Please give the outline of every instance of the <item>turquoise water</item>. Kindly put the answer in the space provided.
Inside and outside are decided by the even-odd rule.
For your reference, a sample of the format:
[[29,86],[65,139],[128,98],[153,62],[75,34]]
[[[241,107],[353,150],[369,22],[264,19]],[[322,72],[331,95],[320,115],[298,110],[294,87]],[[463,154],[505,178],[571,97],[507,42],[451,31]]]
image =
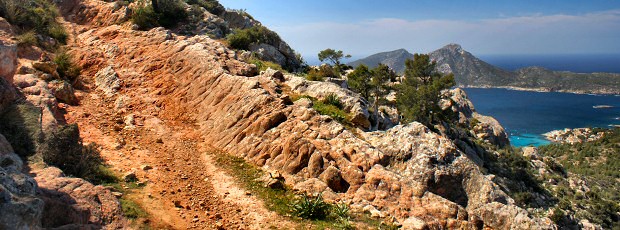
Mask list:
[[[554,130],[569,128],[594,127],[609,127],[613,125],[620,125],[620,96],[609,95],[605,96],[599,95],[584,95],[565,93],[547,93],[509,90],[505,89],[485,89],[465,88],[469,98],[473,102],[477,111],[482,114],[492,116],[498,120],[506,130],[510,137],[511,144],[518,147],[527,146],[537,146],[544,145],[549,143],[541,134]],[[613,108],[592,108],[598,105],[609,105]]]

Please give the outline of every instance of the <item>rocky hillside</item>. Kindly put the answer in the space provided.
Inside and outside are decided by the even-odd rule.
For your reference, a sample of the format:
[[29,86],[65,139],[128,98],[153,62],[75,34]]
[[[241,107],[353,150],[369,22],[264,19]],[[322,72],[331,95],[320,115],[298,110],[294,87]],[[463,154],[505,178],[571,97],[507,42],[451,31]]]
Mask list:
[[[584,93],[607,94],[620,94],[620,74],[612,73],[575,73],[564,71],[554,71],[539,67],[531,67],[523,68],[513,72],[501,69],[483,61],[463,49],[460,45],[454,44],[449,44],[429,54],[433,60],[437,61],[437,70],[446,73],[454,73],[457,86],[462,87],[507,88],[548,92],[561,92]],[[388,64],[391,68],[402,74],[404,69],[404,57],[410,58],[413,56],[404,50],[398,50],[396,51],[376,54],[349,64],[354,66],[360,63],[375,65],[378,63]]]
[[[382,109],[380,121],[385,131],[365,132],[370,124],[366,99],[335,83],[308,81],[301,77],[273,70],[258,72],[258,66],[249,60],[247,51],[234,49],[217,37],[218,31],[229,31],[232,25],[246,25],[248,15],[237,12],[245,20],[233,20],[203,7],[199,11],[204,17],[191,26],[210,29],[208,35],[189,31],[185,24],[141,30],[131,19],[137,3],[113,2],[94,0],[57,0],[63,25],[70,36],[65,49],[82,73],[73,81],[57,76],[60,67],[45,56],[61,57],[32,44],[18,48],[12,24],[4,23],[0,49],[11,51],[0,53],[3,69],[0,91],[1,127],[13,149],[0,137],[1,165],[4,175],[0,218],[7,228],[138,228],[145,227],[169,229],[293,229],[318,227],[315,222],[306,222],[284,215],[292,212],[274,210],[268,198],[274,194],[291,193],[321,195],[326,202],[345,204],[354,216],[367,214],[381,224],[406,229],[557,229],[547,205],[552,203],[524,168],[519,156],[510,151],[506,133],[495,119],[478,114],[464,92],[458,89],[447,92],[441,108],[455,112],[455,122],[436,127],[427,127],[419,123],[399,124],[398,113],[387,107]],[[78,123],[79,132],[69,132],[86,151],[96,149],[105,164],[99,165],[123,176],[121,181],[108,186],[94,185],[81,178],[65,178],[57,167],[37,166],[36,160],[10,153],[27,151],[29,145],[9,139],[21,136],[11,129],[26,130],[31,142],[41,135],[52,138],[69,123]],[[342,104],[343,117],[323,115],[315,105],[335,93]],[[253,179],[244,186],[248,170],[277,181],[259,189]],[[345,218],[344,223],[360,228],[369,227],[366,222]],[[38,152],[55,148],[48,144],[31,151]],[[20,162],[27,162],[29,167],[22,167]]]
[[404,62],[405,64],[405,60],[413,58],[413,54],[410,53],[404,49],[400,49],[392,51],[379,53],[378,53],[359,60],[354,61],[346,64],[355,67],[360,66],[358,65],[363,64],[371,68],[374,68],[380,64],[384,64],[393,69],[397,74],[403,74],[405,69]]

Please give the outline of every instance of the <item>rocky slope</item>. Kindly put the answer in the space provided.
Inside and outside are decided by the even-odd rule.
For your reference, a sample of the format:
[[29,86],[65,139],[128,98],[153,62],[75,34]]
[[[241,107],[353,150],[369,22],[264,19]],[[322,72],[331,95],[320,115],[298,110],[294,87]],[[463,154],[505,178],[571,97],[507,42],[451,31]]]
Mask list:
[[[219,151],[240,157],[266,170],[281,171],[289,188],[308,193],[321,193],[326,200],[346,202],[353,210],[368,212],[409,229],[479,228],[506,229],[554,229],[555,225],[544,215],[535,215],[516,205],[514,201],[485,169],[481,151],[464,148],[472,143],[460,144],[418,123],[394,126],[386,131],[365,132],[354,127],[346,127],[327,116],[323,116],[300,101],[293,102],[287,93],[315,94],[318,98],[332,90],[345,98],[348,111],[359,115],[358,127],[364,127],[368,113],[361,98],[335,84],[329,87],[272,71],[257,74],[256,66],[244,62],[244,52],[229,49],[219,41],[205,35],[186,36],[161,27],[139,32],[127,20],[129,11],[125,5],[97,0],[65,0],[58,3],[73,37],[69,50],[83,69],[81,81],[85,89],[75,92],[78,102],[74,106],[58,102],[63,94],[54,94],[47,81],[41,78],[50,72],[28,67],[37,60],[21,60],[16,74],[8,77],[27,100],[41,107],[50,127],[68,120],[80,123],[84,140],[102,144],[102,153],[109,163],[125,172],[133,172],[139,180],[149,182],[140,198],[160,220],[171,228],[242,228],[263,229],[271,222],[285,224],[274,227],[295,228],[282,217],[274,216],[242,190],[237,189],[204,152]],[[60,227],[104,225],[108,228],[124,227],[116,199],[106,189],[86,183],[80,179],[63,179],[57,169],[48,168],[33,172],[39,187],[45,188],[34,201],[30,226]],[[495,120],[478,115],[462,91],[455,90],[444,106],[460,114],[459,122],[473,126],[472,135],[487,143],[500,146],[507,145],[505,134]],[[45,218],[46,211],[40,211],[40,199],[53,206],[47,213],[64,214],[61,223]],[[34,193],[31,189],[26,192],[10,191],[14,197],[32,197]],[[9,186],[22,175],[14,175],[5,180]],[[154,166],[151,171],[141,166],[145,162]],[[12,212],[2,212],[6,216],[23,214]],[[0,98],[16,97],[4,92]],[[228,191],[218,189],[223,183]],[[0,87],[7,92],[13,87]]]
[[[470,53],[466,51],[459,44],[450,44],[430,53],[431,59],[437,61],[437,70],[444,73],[453,73],[458,87],[507,88],[548,92],[561,92],[584,93],[607,94],[620,94],[620,74],[614,73],[574,73],[566,71],[554,71],[539,67],[531,67],[523,68],[513,72],[504,70],[487,63],[479,59]],[[404,60],[399,60],[412,55],[401,50],[377,54],[351,63],[353,66],[362,63],[376,65],[376,63],[385,63],[393,69],[402,74],[404,67]]]
[[[416,123],[392,128],[386,132],[362,133],[358,135],[328,117],[319,115],[316,111],[291,102],[281,90],[286,80],[269,74],[254,76],[253,66],[237,60],[238,53],[205,36],[179,36],[160,28],[144,32],[131,30],[128,26],[111,25],[81,30],[73,50],[87,73],[93,74],[111,66],[122,83],[119,93],[147,107],[143,108],[164,119],[186,119],[198,123],[204,141],[218,149],[243,158],[266,169],[276,169],[283,172],[288,185],[302,191],[323,193],[326,198],[344,200],[351,203],[352,207],[371,207],[386,215],[393,216],[400,223],[414,223],[433,228],[461,226],[471,228],[482,226],[497,228],[549,228],[553,226],[549,220],[529,217],[527,211],[514,205],[512,200],[485,175],[467,155],[456,148],[449,139],[433,133],[421,124]],[[85,10],[98,14],[105,12],[106,6],[100,3],[98,7],[87,7],[97,1],[84,1]]]

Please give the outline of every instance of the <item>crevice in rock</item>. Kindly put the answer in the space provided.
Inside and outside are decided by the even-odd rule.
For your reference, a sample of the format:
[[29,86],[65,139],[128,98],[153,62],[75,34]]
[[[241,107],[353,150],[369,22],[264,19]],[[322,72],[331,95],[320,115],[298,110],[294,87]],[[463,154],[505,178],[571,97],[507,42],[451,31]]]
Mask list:
[[453,202],[465,208],[467,207],[468,197],[466,192],[463,187],[462,183],[463,179],[461,175],[441,175],[433,181],[429,183],[429,191],[444,198]]

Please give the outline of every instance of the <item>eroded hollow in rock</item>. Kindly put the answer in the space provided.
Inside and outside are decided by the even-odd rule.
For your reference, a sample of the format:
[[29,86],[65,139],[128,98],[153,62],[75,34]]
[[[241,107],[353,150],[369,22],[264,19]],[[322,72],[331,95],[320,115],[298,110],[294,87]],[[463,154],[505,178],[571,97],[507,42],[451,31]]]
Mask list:
[[429,187],[429,191],[444,198],[453,202],[465,208],[467,207],[468,197],[466,192],[463,187],[463,177],[460,175],[439,175],[434,181],[430,182]]

